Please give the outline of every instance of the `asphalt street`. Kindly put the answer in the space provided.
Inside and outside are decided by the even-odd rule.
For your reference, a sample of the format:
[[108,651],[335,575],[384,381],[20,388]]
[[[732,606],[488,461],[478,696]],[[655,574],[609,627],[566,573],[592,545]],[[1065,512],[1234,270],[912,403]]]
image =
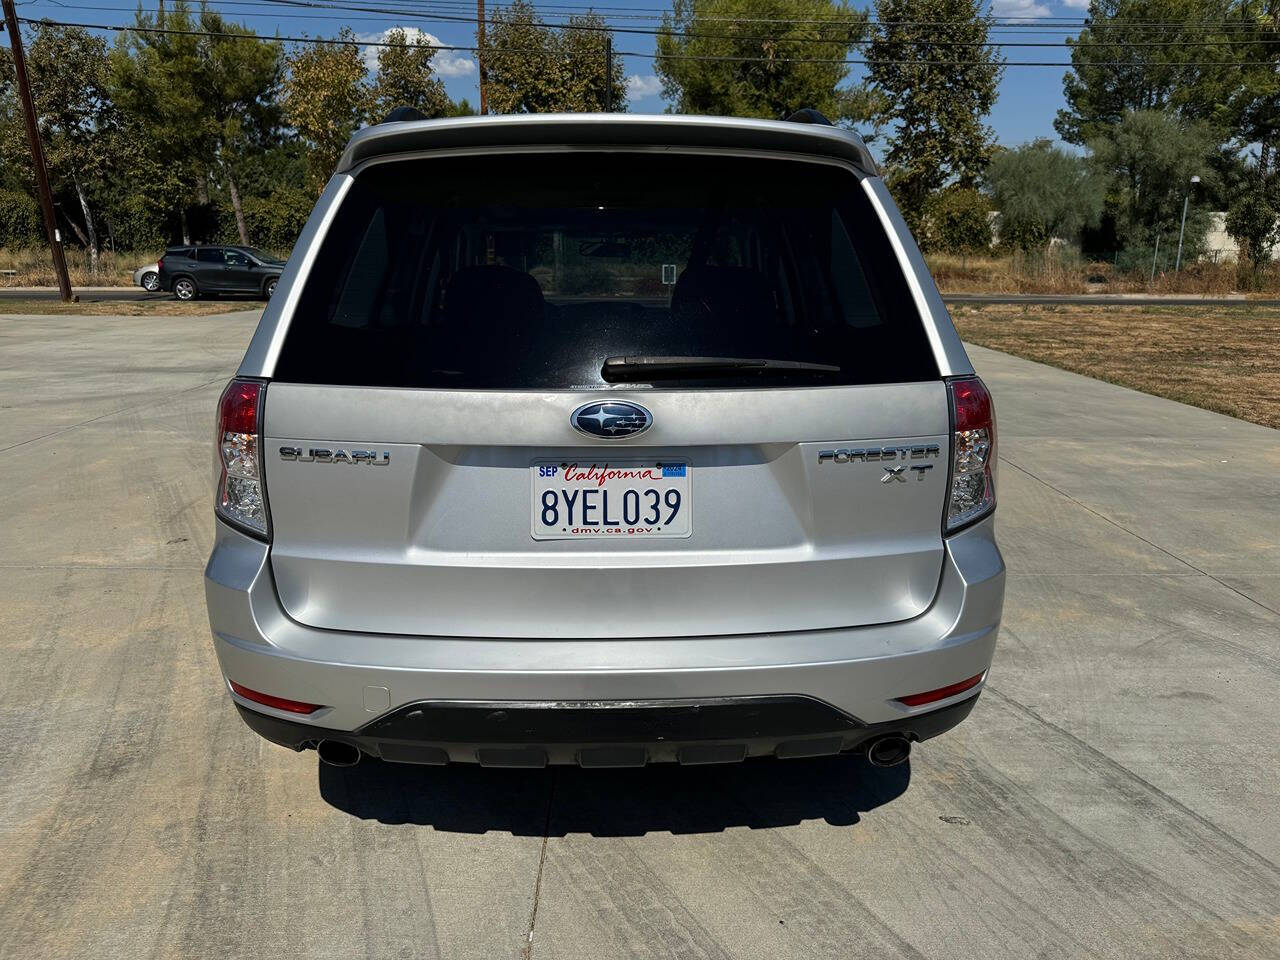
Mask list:
[[[943,295],[948,302],[990,305],[1099,305],[1116,304],[1134,306],[1229,306],[1280,307],[1280,299],[1247,299],[1241,296],[1227,297],[1176,296],[1172,295],[1096,294],[1073,295],[955,293]],[[93,287],[74,290],[82,303],[117,301],[141,302],[174,299],[171,293],[149,293],[137,287]],[[58,300],[57,288],[0,288],[0,302],[22,300]],[[228,298],[252,301],[253,297],[232,296]]]
[[988,688],[968,721],[887,771],[847,758],[611,771],[399,767],[371,762],[343,771],[265,743],[244,728],[223,691],[208,634],[201,574],[212,536],[210,441],[215,401],[251,334],[255,313],[167,320],[60,316],[0,318],[0,568],[0,957],[9,958],[650,958],[1238,958],[1280,957],[1280,433],[975,347],[971,354],[997,399],[1000,434],[1000,537],[1010,571],[1004,628]]

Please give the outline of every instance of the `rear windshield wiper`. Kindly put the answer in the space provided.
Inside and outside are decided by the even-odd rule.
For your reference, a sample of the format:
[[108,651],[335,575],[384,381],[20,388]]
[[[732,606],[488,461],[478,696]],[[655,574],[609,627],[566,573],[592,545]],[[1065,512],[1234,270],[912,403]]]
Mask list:
[[840,373],[840,366],[812,362],[775,359],[697,356],[616,356],[605,359],[601,372],[602,377],[607,381],[645,381],[657,378],[702,375],[710,376],[755,371],[797,371],[823,373]]

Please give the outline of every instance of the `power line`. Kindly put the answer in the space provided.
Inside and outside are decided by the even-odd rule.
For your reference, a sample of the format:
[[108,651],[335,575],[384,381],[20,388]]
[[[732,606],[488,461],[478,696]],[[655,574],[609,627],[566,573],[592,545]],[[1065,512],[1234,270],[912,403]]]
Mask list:
[[[449,13],[442,14],[409,8],[307,2],[307,0],[217,0],[223,5],[266,7],[284,6],[320,10],[337,10],[378,14],[380,18],[408,18],[428,22],[435,21],[453,23],[478,24],[478,17]],[[612,33],[649,36],[687,36],[692,38],[771,42],[851,43],[848,39],[833,38],[763,37],[728,34],[691,33],[670,29],[607,26]],[[136,11],[137,7],[101,6],[60,2],[60,0],[48,0],[61,8],[72,9],[129,12]],[[594,33],[601,32],[601,27],[593,24],[568,23],[548,25],[556,29]],[[271,15],[283,19],[326,19],[315,15],[287,14],[277,13]],[[839,23],[833,20],[829,26],[848,29],[862,26],[859,22]],[[486,18],[486,23],[501,23],[502,12],[500,7],[493,17]],[[337,19],[353,19],[347,15]]]
[[[216,31],[119,25],[98,24],[17,17],[18,22],[32,26],[42,25],[100,30],[119,33],[137,33],[153,35],[163,35],[209,37],[248,42],[322,44],[339,46],[389,48],[402,46],[391,42],[353,39],[300,36],[264,36],[249,32]],[[533,49],[512,49],[500,52],[512,54],[538,54],[560,56],[578,55],[557,51]],[[474,46],[429,44],[432,49],[446,51],[474,52],[481,48]],[[486,52],[493,53],[495,48],[487,45]],[[585,51],[582,55],[595,55]]]
[[[612,6],[605,4],[580,4],[551,2],[528,4],[537,12],[553,10],[606,12],[614,11],[657,19],[672,12],[669,7]],[[1001,16],[991,18],[994,22],[1020,26],[1056,25],[1077,27],[1088,24],[1090,17],[1036,16]],[[1208,20],[1158,21],[1145,18],[1112,18],[1107,22],[1144,24],[1218,23],[1237,23],[1237,20],[1212,21]],[[436,5],[469,7],[468,0],[432,0]],[[791,18],[791,22],[816,22],[824,20],[840,20],[839,16],[807,18]],[[946,23],[947,21],[890,20],[885,23],[913,24]],[[788,18],[721,18],[767,22],[782,22]],[[879,19],[873,13],[870,18],[874,21]]]
[[[744,42],[782,42],[842,44],[850,41],[840,38],[821,38],[737,35],[708,33],[699,29],[696,33],[686,30],[615,27],[609,28],[615,33],[656,36],[672,36],[693,39],[717,39]],[[252,3],[320,9],[339,9],[348,11],[393,14],[397,8],[318,2],[311,0],[222,0],[229,3]],[[933,46],[979,47],[1060,48],[1069,45],[1065,42],[962,41],[932,39],[928,41]],[[1192,41],[1169,40],[1165,41],[1090,41],[1095,46],[1165,46],[1190,45]],[[1260,40],[1231,40],[1193,41],[1207,45],[1242,45],[1255,42],[1280,43],[1280,38]],[[460,15],[431,14],[431,18],[447,22],[477,23],[476,18]],[[937,28],[952,28],[970,26],[965,22],[921,21],[916,25]],[[569,23],[558,25],[558,29],[595,31],[595,26]],[[831,26],[844,28],[861,27],[862,23],[832,20],[828,22]],[[889,23],[909,24],[909,21],[894,21]],[[783,21],[760,21],[778,23]]]
[[[97,24],[46,19],[39,20],[19,17],[19,22],[34,26],[42,24],[125,33],[216,37],[244,41],[312,43],[361,47],[387,48],[400,45],[381,41],[300,36],[282,36],[266,37],[251,33]],[[653,60],[674,60],[778,64],[795,63],[867,65],[872,61],[865,58],[814,58],[675,54],[671,55],[615,50],[614,56]],[[938,60],[934,59],[880,60],[876,63],[912,66],[974,66],[991,65],[991,60]],[[488,44],[484,51],[490,56],[513,55],[538,55],[562,57],[598,55],[593,51],[579,54],[539,49],[497,49]],[[1070,61],[1005,61],[998,66],[1027,67],[1072,67],[1077,65]],[[478,46],[431,44],[432,49],[455,52],[477,52]],[[1177,67],[1200,67],[1223,66],[1221,61],[1187,62],[1173,65]],[[1091,61],[1086,65],[1126,67],[1133,65],[1131,61]],[[1231,66],[1270,66],[1272,61],[1237,62]]]
[[[216,0],[221,6],[266,7],[288,6],[322,10],[347,10],[342,16],[328,17],[306,14],[272,13],[272,17],[280,19],[321,19],[356,20],[410,19],[432,22],[478,24],[478,17],[452,14],[425,13],[413,8],[405,8],[309,2],[305,0]],[[693,39],[715,39],[742,42],[835,44],[852,46],[856,39],[786,36],[761,36],[608,26],[609,31],[618,34]],[[1245,46],[1253,44],[1280,45],[1280,36],[1251,39],[1221,38],[1208,39],[1088,41],[1088,46],[1096,48],[1155,47],[1198,47]],[[932,38],[921,42],[935,47],[1004,48],[1040,48],[1059,49],[1075,47],[1067,40],[1050,42],[945,40]],[[135,7],[90,5],[47,0],[65,9],[125,12],[137,11]],[[592,24],[549,24],[559,30],[575,30],[593,33],[600,32],[600,28]],[[349,12],[371,13],[378,16],[370,18],[353,18]],[[831,26],[851,27],[855,24],[835,24]],[[213,7],[214,12],[234,13]],[[487,23],[497,22],[496,18],[488,18]],[[267,17],[266,13],[248,15]]]
[[[660,20],[672,14],[668,8],[640,8],[566,4],[531,5],[535,14],[547,16],[569,16],[581,13],[596,13],[611,19],[637,19]],[[1080,30],[1096,24],[1085,18],[1039,17],[996,17],[988,21],[993,29]],[[1105,24],[1158,28],[1191,27],[1237,28],[1258,26],[1257,22],[1234,20],[1200,20],[1162,21],[1139,19],[1116,18],[1099,21]],[[699,16],[700,20],[711,22],[812,24],[839,23],[846,19],[840,16],[799,18]],[[872,15],[867,20],[872,24],[903,26],[954,26],[955,20],[882,20]],[[466,0],[432,0],[432,5],[447,9],[453,6],[463,10],[468,7]],[[386,0],[390,3],[416,3],[420,0]],[[644,9],[656,11],[648,14],[637,12]]]
[[[1045,17],[1041,18],[996,18],[987,22],[989,30],[1029,29],[1036,32],[1057,31],[1077,31],[1102,25],[1109,29],[1118,26],[1145,32],[1165,32],[1172,30],[1268,31],[1274,28],[1256,21],[1159,21],[1115,19],[1091,23],[1086,19]],[[390,16],[402,12],[465,22],[475,22],[475,18],[458,12],[473,9],[467,0],[431,0],[430,6],[423,7],[420,0],[383,0],[379,8],[354,7],[343,4],[302,0],[222,0],[240,5],[281,4],[317,9],[386,11]],[[613,13],[605,11],[630,11],[635,8],[605,7],[563,4],[552,4],[532,8],[538,16],[565,17],[593,13],[605,19],[637,19],[660,20],[669,15],[669,10],[661,14]],[[845,25],[849,20],[837,17],[802,18],[698,17],[702,23],[759,23],[775,25]],[[870,26],[891,26],[944,28],[958,26],[957,21],[901,20],[883,21],[872,16],[865,22]],[[54,5],[79,9],[132,10],[137,8],[97,7],[62,3],[58,0],[46,0]]]

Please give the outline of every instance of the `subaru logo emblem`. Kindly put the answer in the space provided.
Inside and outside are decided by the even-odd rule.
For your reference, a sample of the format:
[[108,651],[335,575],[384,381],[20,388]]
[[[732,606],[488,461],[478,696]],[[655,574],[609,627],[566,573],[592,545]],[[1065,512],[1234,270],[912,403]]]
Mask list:
[[577,408],[571,416],[571,425],[580,432],[600,439],[621,439],[642,433],[652,425],[653,420],[649,411],[640,405],[626,401],[605,400],[587,403]]

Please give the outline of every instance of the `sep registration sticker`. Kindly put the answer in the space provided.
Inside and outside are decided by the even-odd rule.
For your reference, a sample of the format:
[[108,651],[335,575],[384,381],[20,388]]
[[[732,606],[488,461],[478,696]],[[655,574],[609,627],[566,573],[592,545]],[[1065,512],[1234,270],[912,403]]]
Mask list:
[[683,461],[659,460],[544,461],[536,461],[530,469],[532,479],[531,528],[534,539],[643,538],[688,538],[691,534],[690,465]]

